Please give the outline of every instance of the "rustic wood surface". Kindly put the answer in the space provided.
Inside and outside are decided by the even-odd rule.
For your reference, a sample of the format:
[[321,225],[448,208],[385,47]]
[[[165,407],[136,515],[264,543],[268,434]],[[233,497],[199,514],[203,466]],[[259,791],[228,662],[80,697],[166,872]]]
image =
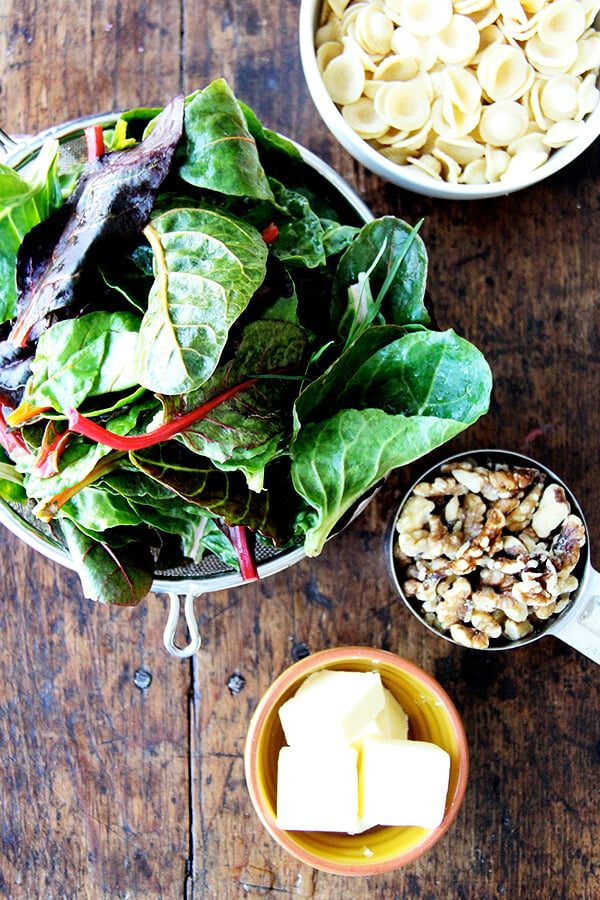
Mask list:
[[[424,900],[593,900],[600,897],[598,665],[551,636],[509,653],[478,654],[453,647],[427,633],[399,604],[386,574],[383,555],[385,524],[395,501],[417,470],[395,472],[374,503],[316,559],[244,589],[213,593],[197,601],[205,646],[190,662],[172,659],[161,646],[167,599],[153,595],[133,611],[115,611],[83,601],[76,577],[3,532],[0,668],[0,896],[28,900],[131,898],[214,900],[264,896],[351,900],[417,898]],[[223,75],[266,124],[298,140],[333,164],[377,214],[396,213],[412,223],[425,216],[422,234],[430,255],[429,285],[441,327],[451,326],[481,347],[495,371],[491,413],[443,451],[492,445],[529,452],[561,474],[579,498],[588,519],[593,559],[600,544],[598,389],[600,382],[599,282],[600,168],[597,145],[562,173],[525,192],[489,202],[448,203],[409,195],[361,169],[328,135],[310,100],[302,78],[297,45],[298,3],[112,0],[2,0],[0,7],[0,125],[13,134],[34,132],[60,120],[137,104],[156,105]],[[414,660],[443,683],[462,713],[471,752],[471,775],[464,804],[451,830],[427,856],[387,876],[348,880],[303,868],[274,844],[253,812],[244,782],[242,754],[250,714],[269,683],[303,651],[353,643],[384,647]]]

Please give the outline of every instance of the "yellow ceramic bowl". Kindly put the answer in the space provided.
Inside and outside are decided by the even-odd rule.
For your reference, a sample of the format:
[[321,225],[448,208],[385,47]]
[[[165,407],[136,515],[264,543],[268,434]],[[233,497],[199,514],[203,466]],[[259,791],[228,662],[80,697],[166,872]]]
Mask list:
[[[365,647],[346,647],[318,652],[293,665],[277,678],[262,698],[251,720],[245,748],[245,767],[247,786],[256,811],[264,826],[278,844],[302,862],[320,870],[335,874],[364,876],[393,870],[409,863],[430,848],[444,835],[456,816],[465,792],[468,774],[468,748],[463,726],[454,704],[440,685],[430,676],[413,663],[386,651]],[[278,714],[280,706],[293,695],[307,676],[324,668],[352,671],[378,671],[384,684],[394,695],[409,716],[409,738],[436,743],[451,755],[450,780],[444,819],[438,827],[432,830],[415,827],[377,827],[358,835],[349,835],[340,833],[284,831],[276,826],[276,782],[278,754],[285,741]]]

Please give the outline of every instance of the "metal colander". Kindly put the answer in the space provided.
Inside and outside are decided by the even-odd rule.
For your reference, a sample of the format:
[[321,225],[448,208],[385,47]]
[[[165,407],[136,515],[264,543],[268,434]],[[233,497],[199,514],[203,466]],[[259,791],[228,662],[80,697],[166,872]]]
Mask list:
[[[152,586],[152,592],[168,594],[170,601],[170,609],[163,636],[166,649],[171,655],[182,658],[193,655],[199,648],[201,639],[194,611],[194,600],[203,593],[228,589],[242,585],[244,580],[238,571],[226,565],[216,556],[207,551],[198,563],[157,571]],[[86,158],[85,128],[98,125],[109,129],[119,116],[118,111],[70,121],[50,128],[32,137],[20,137],[14,146],[8,145],[1,162],[19,170],[35,157],[45,140],[52,137],[60,142],[60,164],[64,170]],[[19,538],[46,557],[72,570],[76,568],[65,546],[48,525],[34,517],[29,507],[9,503],[0,499],[0,522]],[[321,196],[325,196],[357,224],[363,224],[373,219],[371,212],[355,193],[333,169],[304,147],[296,145],[319,187]],[[304,558],[302,545],[280,551],[257,540],[255,550],[258,574],[261,579],[280,572]],[[189,639],[185,646],[178,646],[175,637],[180,617],[182,599],[184,617]]]

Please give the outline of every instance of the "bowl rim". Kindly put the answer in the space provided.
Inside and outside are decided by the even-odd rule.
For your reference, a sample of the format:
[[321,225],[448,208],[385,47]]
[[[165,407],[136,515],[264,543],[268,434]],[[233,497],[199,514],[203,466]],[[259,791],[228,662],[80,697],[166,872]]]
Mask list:
[[323,0],[301,0],[299,18],[299,46],[301,63],[309,93],[318,112],[331,133],[344,149],[368,169],[383,179],[413,192],[434,198],[450,200],[472,200],[497,198],[531,187],[561,170],[588,149],[600,135],[600,101],[586,118],[584,127],[578,135],[566,145],[553,151],[546,162],[526,175],[506,182],[488,183],[483,185],[455,184],[422,176],[417,173],[408,174],[403,166],[388,160],[349,126],[326,90],[317,63],[314,44],[314,37]]
[[[350,645],[316,651],[285,669],[270,685],[261,698],[250,720],[244,751],[244,765],[247,788],[255,811],[263,825],[276,843],[301,862],[328,873],[352,876],[364,876],[384,873],[400,868],[418,858],[439,841],[453,823],[461,806],[467,786],[470,765],[468,745],[463,722],[453,701],[439,682],[413,661],[389,651],[363,645]],[[366,862],[359,866],[332,863],[309,851],[299,850],[290,833],[278,828],[273,817],[268,813],[257,785],[257,760],[260,735],[266,719],[277,703],[280,696],[294,684],[312,672],[330,665],[359,660],[375,665],[382,664],[404,671],[421,682],[444,708],[457,742],[457,782],[450,804],[438,828],[428,830],[423,839],[407,852],[380,862]]]

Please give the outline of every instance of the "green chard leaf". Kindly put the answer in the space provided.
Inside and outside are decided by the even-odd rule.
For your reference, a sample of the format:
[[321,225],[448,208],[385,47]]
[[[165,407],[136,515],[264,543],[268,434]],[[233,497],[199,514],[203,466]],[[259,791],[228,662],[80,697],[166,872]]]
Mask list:
[[24,391],[23,404],[29,407],[49,407],[64,412],[69,407],[77,407],[89,397],[104,395],[126,390],[136,385],[133,362],[140,321],[139,316],[126,312],[109,313],[98,311],[77,318],[58,322],[41,334],[31,368],[32,373]]
[[294,442],[292,449],[292,476],[295,489],[314,509],[313,521],[305,536],[304,548],[307,556],[314,556],[320,553],[328,537],[342,517],[350,510],[394,468],[412,462],[455,436],[466,427],[465,423],[435,417],[392,415],[378,409],[342,409],[328,420],[303,426]]
[[[334,278],[332,304],[340,335],[345,338],[353,329],[355,321],[361,315],[360,290],[369,290],[374,298],[386,283],[390,271],[394,269],[396,258],[405,251],[405,244],[409,239],[412,243],[392,281],[387,287],[379,310],[385,323],[400,325],[415,323],[429,325],[430,318],[424,302],[427,272],[427,254],[422,240],[419,236],[413,237],[413,229],[404,222],[389,215],[366,224],[341,257]],[[367,283],[363,284],[364,276],[368,274]]]
[[0,324],[15,317],[17,292],[16,275],[17,254],[24,237],[29,231],[62,205],[62,198],[58,174],[58,141],[48,140],[44,144],[35,160],[18,173],[8,166],[0,164]]
[[188,208],[165,212],[153,219],[145,231],[154,251],[156,278],[150,293],[147,311],[142,320],[136,354],[135,365],[138,381],[147,388],[163,394],[175,394],[196,389],[207,380],[215,369],[228,338],[230,328],[244,310],[265,277],[267,249],[258,230],[219,210]]
[[[315,510],[314,521],[306,536],[306,555],[317,555],[335,524],[369,491],[394,468],[411,462],[451,439],[478,419],[488,410],[493,378],[486,361],[478,350],[453,332],[433,332],[423,329],[407,333],[393,341],[386,340],[396,329],[384,326],[370,330],[338,360],[317,384],[310,386],[297,402],[297,432],[291,447],[293,483],[297,491]],[[362,363],[354,366],[367,344],[371,350]]]
[[283,262],[292,266],[302,266],[313,268],[324,264],[326,260],[323,242],[324,232],[320,221],[307,200],[302,194],[273,181],[274,194],[279,205],[288,212],[286,216],[274,216],[279,228],[279,235],[273,246],[273,253]]
[[273,195],[258,154],[255,140],[248,129],[246,119],[238,102],[225,80],[219,78],[200,91],[186,104],[184,120],[184,148],[179,165],[179,174],[183,180],[193,185],[233,196],[273,200]]
[[85,596],[96,601],[119,606],[135,606],[148,594],[153,581],[154,561],[147,542],[140,541],[115,549],[105,541],[95,540],[84,533],[71,520],[64,518],[61,522],[61,528],[71,557],[77,569]]

